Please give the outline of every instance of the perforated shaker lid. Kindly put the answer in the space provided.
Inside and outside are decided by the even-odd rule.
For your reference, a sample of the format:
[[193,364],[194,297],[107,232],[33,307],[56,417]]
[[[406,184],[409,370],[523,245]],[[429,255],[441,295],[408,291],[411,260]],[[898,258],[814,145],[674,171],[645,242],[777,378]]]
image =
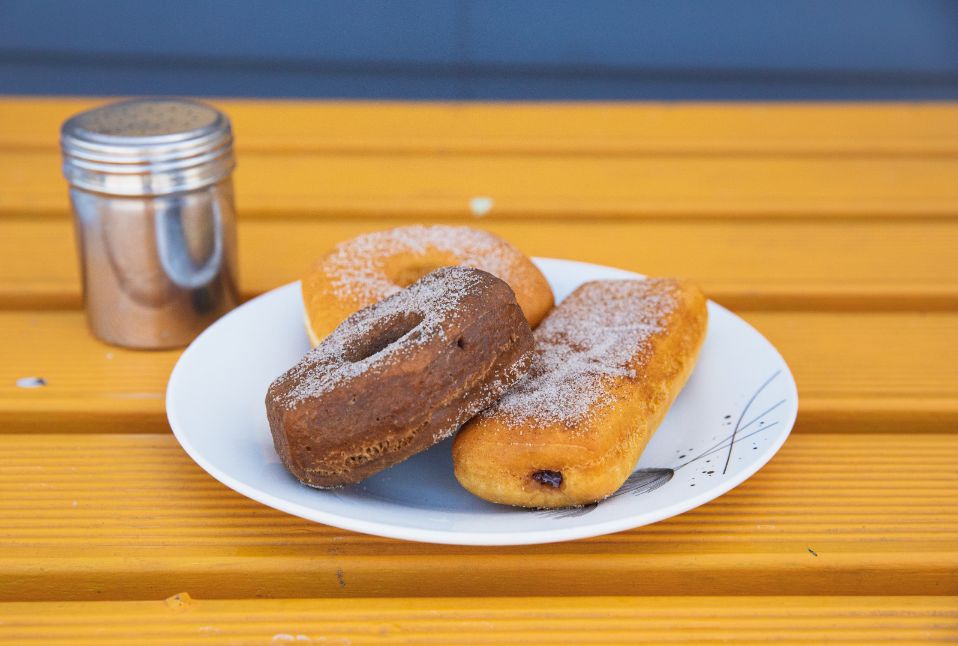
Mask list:
[[230,172],[234,165],[230,122],[224,114],[206,104],[180,99],[138,99],[110,104],[78,114],[66,121],[61,130],[64,174],[71,184],[89,190],[118,195],[155,195],[196,189],[215,183]]

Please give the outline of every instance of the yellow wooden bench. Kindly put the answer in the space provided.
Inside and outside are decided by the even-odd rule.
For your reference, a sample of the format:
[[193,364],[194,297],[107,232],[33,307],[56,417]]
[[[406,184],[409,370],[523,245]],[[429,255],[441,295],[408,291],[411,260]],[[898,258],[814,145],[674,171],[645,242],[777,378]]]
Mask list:
[[[248,297],[289,281],[334,241],[368,230],[423,220],[466,223],[497,231],[531,254],[579,259],[698,280],[714,299],[737,310],[778,346],[795,372],[802,401],[795,433],[772,462],[743,486],[702,508],[652,526],[588,540],[542,546],[489,548],[425,545],[359,535],[283,515],[229,491],[192,464],[170,435],[163,407],[164,388],[177,352],[131,352],[98,344],[84,328],[65,182],[60,178],[56,128],[66,116],[95,103],[89,100],[0,100],[0,558],[0,642],[277,643],[455,642],[660,643],[671,641],[910,642],[958,638],[958,105],[589,105],[431,105],[217,101],[233,118],[238,140],[237,194],[242,288]],[[45,388],[21,389],[15,381],[34,376],[46,379]]]

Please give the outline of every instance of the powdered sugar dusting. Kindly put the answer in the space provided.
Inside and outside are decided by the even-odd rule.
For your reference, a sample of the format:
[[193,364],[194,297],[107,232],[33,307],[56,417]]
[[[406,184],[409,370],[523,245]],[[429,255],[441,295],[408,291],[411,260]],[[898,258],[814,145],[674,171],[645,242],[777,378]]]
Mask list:
[[536,346],[529,373],[494,406],[482,414],[515,425],[541,427],[559,424],[572,428],[586,419],[592,411],[614,403],[603,387],[613,379],[636,376],[636,371],[648,357],[651,337],[664,329],[665,320],[677,305],[674,297],[675,281],[666,279],[595,281],[581,286],[552,312],[535,331]]
[[438,225],[431,226],[415,225],[365,234],[339,244],[323,262],[327,275],[333,277],[331,282],[335,296],[340,299],[355,299],[365,303],[372,303],[398,291],[400,287],[387,275],[384,264],[389,258],[402,253],[424,254],[432,252],[446,253],[453,257],[453,264],[478,268],[504,279],[519,252],[493,234],[473,228]]
[[[365,373],[373,366],[388,362],[401,361],[420,347],[445,334],[444,321],[458,310],[464,298],[473,293],[481,283],[481,274],[464,267],[447,267],[435,271],[403,290],[374,305],[361,310],[348,317],[341,325],[281,378],[289,378],[295,385],[284,396],[280,404],[291,410],[306,399],[323,394]],[[377,326],[382,327],[384,323],[397,323],[400,330],[408,323],[409,330],[377,352],[356,361],[350,360]]]

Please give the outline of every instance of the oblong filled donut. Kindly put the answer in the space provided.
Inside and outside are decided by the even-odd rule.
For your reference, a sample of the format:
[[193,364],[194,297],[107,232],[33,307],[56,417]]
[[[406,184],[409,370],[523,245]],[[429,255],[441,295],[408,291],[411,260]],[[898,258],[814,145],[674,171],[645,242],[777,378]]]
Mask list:
[[544,276],[528,257],[507,242],[491,233],[466,227],[414,225],[365,234],[339,244],[329,253],[316,262],[301,280],[307,331],[314,346],[334,329],[350,314],[408,286],[424,275],[440,267],[457,265],[474,267],[488,272],[509,284],[530,325],[534,327],[553,306],[553,294]]
[[469,491],[485,500],[518,506],[544,508],[578,506],[598,501],[616,492],[633,470],[643,450],[691,373],[707,330],[707,301],[695,285],[670,279],[594,281],[581,286],[553,310],[535,332],[536,347],[528,375],[494,405],[469,422],[456,437],[452,450],[456,479]]
[[271,384],[266,395],[267,414],[276,450],[287,469],[308,486],[328,488],[357,482],[426,449],[455,432],[458,427],[497,399],[527,371],[533,343],[532,332],[508,284],[486,272],[466,267],[446,267],[432,272],[405,289],[350,316],[303,359]]

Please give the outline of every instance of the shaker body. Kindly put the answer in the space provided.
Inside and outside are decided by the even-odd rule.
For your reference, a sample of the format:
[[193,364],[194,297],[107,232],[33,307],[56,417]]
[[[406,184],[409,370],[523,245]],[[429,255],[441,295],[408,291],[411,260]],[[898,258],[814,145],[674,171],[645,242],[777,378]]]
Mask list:
[[74,115],[60,127],[64,175],[70,185],[87,318],[93,334],[108,343],[132,348],[153,349],[185,346],[212,321],[237,305],[235,219],[231,174],[234,166],[232,127],[225,114],[200,102],[169,98],[146,98],[111,103]]
[[88,324],[95,336],[111,344],[132,348],[158,349],[184,346],[216,319],[238,304],[238,292],[236,274],[236,230],[232,183],[228,175],[216,183],[191,191],[163,195],[131,196],[109,195],[71,186],[70,191]]

